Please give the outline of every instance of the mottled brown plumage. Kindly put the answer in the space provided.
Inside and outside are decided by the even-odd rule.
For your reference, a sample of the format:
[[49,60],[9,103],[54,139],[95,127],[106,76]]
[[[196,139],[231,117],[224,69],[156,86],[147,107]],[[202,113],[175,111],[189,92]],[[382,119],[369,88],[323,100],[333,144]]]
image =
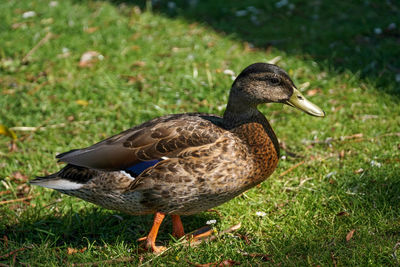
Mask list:
[[118,210],[131,214],[156,214],[154,225],[146,241],[148,247],[158,250],[154,243],[158,228],[165,214],[174,215],[174,235],[182,235],[183,229],[178,215],[189,215],[207,210],[228,201],[248,189],[260,183],[273,173],[278,164],[279,154],[278,140],[264,115],[258,111],[257,106],[262,103],[277,102],[286,103],[297,107],[315,116],[323,116],[323,112],[308,102],[304,98],[296,89],[286,72],[274,65],[257,63],[246,68],[236,79],[231,89],[227,108],[223,117],[207,114],[197,113],[170,115],[154,119],[123,132],[87,148],[75,150],[58,155],[59,161],[69,164],[58,172],[46,177],[38,178],[31,183],[55,189],[66,194],[78,197],[110,209]]

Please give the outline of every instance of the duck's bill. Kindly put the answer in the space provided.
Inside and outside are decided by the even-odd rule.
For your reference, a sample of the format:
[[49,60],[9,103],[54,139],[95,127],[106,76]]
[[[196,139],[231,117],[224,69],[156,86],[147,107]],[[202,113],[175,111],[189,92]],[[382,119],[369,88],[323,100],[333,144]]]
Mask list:
[[301,110],[310,115],[320,117],[324,117],[325,115],[324,111],[314,104],[306,99],[296,88],[293,88],[293,95],[285,103],[293,107],[295,107]]

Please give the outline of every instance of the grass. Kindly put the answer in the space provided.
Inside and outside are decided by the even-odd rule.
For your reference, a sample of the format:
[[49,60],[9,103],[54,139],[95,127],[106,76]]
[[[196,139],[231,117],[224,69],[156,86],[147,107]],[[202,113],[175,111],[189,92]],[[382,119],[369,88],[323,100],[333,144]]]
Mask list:
[[[400,240],[400,143],[398,134],[400,130],[399,77],[399,5],[393,1],[359,1],[337,3],[297,0],[278,8],[276,2],[260,1],[177,1],[175,6],[158,0],[151,6],[138,1],[60,1],[54,6],[48,1],[18,1],[8,0],[0,2],[0,86],[0,123],[8,127],[43,127],[35,131],[17,131],[16,150],[10,151],[11,138],[0,134],[0,202],[31,196],[27,201],[0,205],[0,256],[23,247],[28,249],[0,258],[0,264],[12,265],[51,266],[102,261],[130,257],[130,264],[162,266],[217,262],[229,259],[239,262],[244,266],[283,265],[396,266],[400,249],[396,245]],[[290,74],[308,97],[326,111],[327,117],[323,119],[313,118],[290,108],[275,104],[260,107],[264,114],[268,117],[285,149],[277,171],[264,183],[216,209],[222,214],[206,213],[182,218],[187,231],[203,226],[207,220],[216,219],[215,229],[220,230],[242,221],[242,227],[239,231],[195,248],[185,247],[170,237],[170,218],[162,226],[158,241],[172,247],[165,255],[138,254],[136,239],[147,232],[152,220],[151,216],[131,216],[103,209],[53,191],[24,185],[25,180],[60,169],[54,158],[56,153],[90,145],[104,138],[154,117],[172,113],[197,111],[222,114],[232,79],[222,71],[230,69],[237,73],[252,62],[274,60]],[[90,67],[79,67],[79,60],[82,54],[92,49],[103,55]],[[22,59],[50,32],[50,39],[42,43],[27,59]],[[269,258],[244,256],[244,252],[267,254]],[[35,11],[35,17],[22,18],[26,11]],[[256,216],[258,210],[267,213],[264,217]],[[353,238],[345,240],[353,229]],[[297,164],[296,168],[279,176]]]

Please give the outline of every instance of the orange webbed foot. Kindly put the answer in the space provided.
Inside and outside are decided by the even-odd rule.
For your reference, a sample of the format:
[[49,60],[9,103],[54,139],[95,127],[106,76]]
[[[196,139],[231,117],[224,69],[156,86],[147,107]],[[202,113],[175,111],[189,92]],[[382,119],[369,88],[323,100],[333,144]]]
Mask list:
[[155,215],[153,225],[148,235],[144,237],[139,238],[138,241],[144,241],[143,245],[146,250],[150,250],[154,253],[157,254],[162,252],[166,250],[166,247],[160,246],[156,246],[156,243],[155,243],[159,228],[166,214],[158,212]]

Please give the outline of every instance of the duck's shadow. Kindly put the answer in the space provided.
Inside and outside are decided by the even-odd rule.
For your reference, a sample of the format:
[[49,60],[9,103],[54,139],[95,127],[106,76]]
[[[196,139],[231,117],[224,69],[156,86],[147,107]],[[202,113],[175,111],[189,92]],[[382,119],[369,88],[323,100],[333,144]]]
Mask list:
[[[147,235],[153,223],[153,215],[134,216],[115,211],[111,211],[96,207],[90,207],[87,209],[82,209],[78,212],[71,210],[62,215],[48,213],[33,220],[31,219],[21,220],[18,224],[6,226],[5,233],[9,239],[20,244],[41,244],[45,243],[49,244],[53,247],[61,247],[65,246],[78,247],[84,247],[90,244],[103,245],[111,245],[123,242],[123,243],[134,247],[140,244],[137,239]],[[213,213],[203,213],[191,216],[183,216],[182,221],[187,233],[204,226],[208,220],[217,218],[217,215]],[[171,239],[172,225],[170,216],[166,216],[160,228],[157,242],[166,245]]]

